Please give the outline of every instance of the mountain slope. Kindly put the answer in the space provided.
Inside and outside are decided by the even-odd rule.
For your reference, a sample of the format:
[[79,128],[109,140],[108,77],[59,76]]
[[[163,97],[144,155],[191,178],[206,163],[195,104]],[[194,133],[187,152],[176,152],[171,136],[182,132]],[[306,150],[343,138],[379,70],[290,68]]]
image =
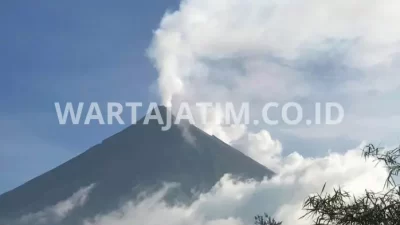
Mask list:
[[[79,220],[115,209],[123,201],[133,197],[139,192],[164,182],[176,182],[181,183],[179,197],[188,199],[192,197],[191,189],[195,188],[200,191],[207,191],[226,173],[237,175],[247,178],[261,179],[265,176],[272,176],[273,172],[216,138],[205,133],[196,127],[189,125],[187,129],[195,140],[194,144],[188,141],[182,136],[182,128],[176,125],[167,131],[163,131],[156,121],[152,121],[147,125],[142,125],[143,119],[137,123],[112,136],[73,159],[11,191],[0,196],[0,224],[7,219],[16,218],[26,214],[39,211],[69,197],[79,189],[83,187],[95,184],[84,207],[74,213],[63,221],[63,224],[76,224]],[[164,106],[159,108],[164,118],[167,110]]]

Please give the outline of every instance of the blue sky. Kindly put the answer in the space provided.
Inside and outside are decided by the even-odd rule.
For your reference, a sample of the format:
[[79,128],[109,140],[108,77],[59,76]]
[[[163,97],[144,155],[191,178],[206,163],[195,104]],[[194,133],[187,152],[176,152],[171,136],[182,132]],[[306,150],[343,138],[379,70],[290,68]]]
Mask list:
[[[244,132],[239,129],[232,131],[220,126],[203,127],[230,144],[238,141],[243,152],[269,166],[270,158],[282,160],[291,153],[298,152],[304,157],[325,157],[329,151],[343,153],[360,145],[363,141],[392,146],[400,143],[398,101],[400,94],[399,51],[400,30],[393,32],[399,15],[386,5],[381,8],[366,10],[361,7],[348,8],[345,0],[339,6],[327,4],[323,6],[306,0],[303,6],[272,1],[246,1],[188,0],[179,7],[179,0],[121,1],[28,1],[10,0],[0,2],[0,19],[1,23],[0,50],[0,193],[11,189],[75,156],[125,127],[121,125],[101,126],[93,124],[85,126],[59,125],[53,102],[100,102],[142,102],[145,106],[151,101],[179,103],[183,101],[196,102],[205,100],[242,102],[249,101],[255,109],[270,101],[286,102],[295,100],[308,107],[307,117],[312,111],[315,102],[339,101],[345,108],[344,122],[337,126],[303,126],[250,127]],[[144,115],[147,106],[139,109],[139,115]],[[152,54],[152,62],[148,56],[148,49]]]
[[[59,126],[54,107],[54,101],[64,102],[95,101],[99,102],[112,101],[144,101],[157,100],[157,96],[148,90],[157,78],[156,72],[146,55],[146,50],[151,42],[152,34],[167,9],[173,9],[177,7],[178,0],[118,1],[89,0],[85,1],[21,1],[1,1],[0,8],[1,33],[0,40],[0,193],[15,187],[72,157],[124,127],[122,126],[98,126],[94,125],[82,126]],[[144,115],[143,109],[139,114]]]
[[[280,0],[157,0],[137,1],[73,0],[65,1],[43,0],[1,0],[0,6],[0,194],[16,187],[77,155],[111,135],[123,129],[126,125],[60,125],[53,103],[100,102],[142,102],[145,106],[151,101],[171,103],[173,111],[182,102],[196,103],[202,101],[244,103],[251,102],[252,118],[260,119],[260,109],[267,102],[299,102],[304,109],[304,119],[312,118],[315,102],[337,102],[343,106],[345,113],[343,122],[335,126],[308,124],[267,126],[266,124],[230,127],[215,123],[222,113],[215,106],[210,113],[217,120],[210,119],[200,128],[218,137],[277,173],[278,180],[244,183],[223,178],[216,189],[203,197],[200,204],[178,208],[149,207],[150,211],[136,210],[136,206],[121,207],[123,212],[104,216],[106,223],[121,224],[131,221],[143,224],[136,216],[138,211],[144,222],[153,217],[185,224],[188,218],[203,224],[215,223],[214,219],[226,219],[230,215],[253,212],[252,207],[268,205],[276,208],[274,217],[288,224],[297,224],[297,220],[303,213],[299,210],[305,198],[326,184],[326,191],[339,184],[351,193],[364,193],[365,187],[374,191],[381,191],[388,172],[384,168],[362,158],[360,148],[370,143],[391,149],[400,144],[400,75],[400,0],[373,1],[353,0],[350,5],[348,0],[323,1],[307,0],[290,1]],[[238,215],[242,222],[252,215]],[[144,115],[147,107],[139,109],[139,115]],[[36,215],[44,216],[41,210]],[[272,116],[279,116],[278,110]]]

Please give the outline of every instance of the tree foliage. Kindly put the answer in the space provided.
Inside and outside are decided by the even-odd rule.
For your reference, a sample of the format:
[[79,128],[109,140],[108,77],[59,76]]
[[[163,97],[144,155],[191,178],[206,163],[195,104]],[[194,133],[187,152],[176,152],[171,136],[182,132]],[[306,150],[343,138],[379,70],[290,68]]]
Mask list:
[[386,151],[371,144],[363,148],[363,156],[367,158],[372,157],[378,161],[384,163],[389,172],[384,191],[378,192],[373,192],[366,190],[364,195],[360,197],[356,197],[340,188],[335,189],[333,194],[324,193],[325,185],[320,193],[307,198],[304,204],[304,208],[307,213],[301,218],[308,217],[312,217],[314,225],[400,225],[400,186],[396,183],[395,178],[400,174],[400,148],[396,148],[392,150]]
[[259,215],[255,217],[255,225],[282,225],[282,222],[278,222],[267,214],[264,214],[264,216]]

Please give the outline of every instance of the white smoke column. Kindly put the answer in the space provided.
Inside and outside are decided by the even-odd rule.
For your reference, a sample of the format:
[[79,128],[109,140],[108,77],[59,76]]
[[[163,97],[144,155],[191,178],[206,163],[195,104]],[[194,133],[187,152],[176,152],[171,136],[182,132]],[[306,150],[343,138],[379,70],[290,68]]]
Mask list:
[[[368,94],[372,91],[385,92],[393,91],[400,87],[399,68],[395,62],[400,52],[400,2],[395,0],[380,1],[368,0],[345,1],[311,0],[292,1],[284,0],[183,0],[178,11],[165,14],[155,34],[149,52],[159,72],[158,85],[163,104],[173,107],[184,101],[193,104],[206,101],[217,102],[252,102],[251,106],[270,101],[290,101],[309,98],[313,88],[308,74],[296,67],[299,62],[303,63],[314,57],[323,57],[338,53],[343,66],[358,72],[341,74],[336,76],[337,88],[332,90],[350,97]],[[327,191],[339,185],[356,194],[362,194],[365,188],[375,191],[382,190],[387,173],[381,166],[375,167],[374,163],[362,160],[359,148],[341,153],[331,153],[321,158],[306,158],[297,153],[285,157],[281,155],[282,145],[278,140],[274,140],[268,131],[253,132],[246,126],[228,127],[220,126],[221,112],[213,107],[211,120],[200,128],[234,146],[264,165],[275,169],[279,173],[274,179],[261,182],[236,182],[226,177],[210,192],[188,207],[172,208],[191,218],[201,218],[199,224],[207,224],[234,216],[239,221],[246,221],[256,213],[269,212],[287,224],[309,224],[305,221],[296,221],[302,215],[301,203],[310,194],[317,192],[327,182]],[[175,213],[170,214],[179,217],[174,224],[186,224],[188,217],[180,217]],[[160,209],[169,211],[169,206],[163,204]],[[323,82],[325,74],[316,74]],[[135,206],[127,211],[136,211]],[[348,133],[352,129],[347,128],[344,132]],[[117,224],[120,219],[114,218]],[[153,215],[150,209],[148,215]]]
[[[237,81],[251,85],[248,89],[264,90],[261,87],[268,87],[274,92],[274,86],[284,87],[288,84],[301,84],[293,82],[302,80],[282,73],[288,71],[279,71],[279,64],[272,59],[277,58],[288,61],[304,58],[311,52],[333,49],[344,50],[346,54],[344,62],[349,65],[361,69],[369,69],[376,64],[389,65],[400,49],[400,27],[396,25],[400,22],[400,3],[395,0],[389,0],[379,3],[372,0],[355,0],[350,3],[344,0],[332,1],[303,0],[298,2],[289,1],[263,0],[250,1],[236,0],[185,0],[181,2],[179,10],[165,15],[154,35],[154,39],[149,52],[159,72],[159,87],[164,104],[170,106],[174,97],[178,95],[188,96],[191,88],[198,90],[211,87],[222,88],[217,78],[223,78],[224,82],[234,88],[241,88]],[[269,75],[267,70],[260,75],[265,78],[262,83],[253,82],[259,68],[270,68]],[[206,77],[206,83],[201,83],[197,78]],[[196,81],[201,85],[197,87],[192,83]],[[293,90],[301,94],[305,90]],[[219,89],[212,93],[218,95]],[[230,81],[224,80],[229,77]]]
[[[197,102],[203,101],[226,102],[251,102],[253,106],[270,101],[286,101],[309,96],[313,89],[309,76],[296,66],[299,61],[308,63],[308,59],[328,57],[337,54],[341,56],[340,62],[358,73],[351,74],[347,73],[336,75],[335,81],[339,83],[334,91],[350,95],[356,92],[365,95],[373,91],[386,92],[396,90],[400,85],[399,68],[395,62],[400,52],[400,1],[390,0],[377,2],[373,0],[355,0],[350,3],[345,0],[331,1],[305,0],[297,1],[257,0],[253,1],[235,0],[183,0],[178,10],[166,14],[155,32],[149,54],[159,72],[158,85],[163,104],[173,107],[182,101]],[[201,128],[208,132],[230,142],[235,140],[228,137],[223,127],[211,123]],[[323,82],[326,74],[314,74]]]

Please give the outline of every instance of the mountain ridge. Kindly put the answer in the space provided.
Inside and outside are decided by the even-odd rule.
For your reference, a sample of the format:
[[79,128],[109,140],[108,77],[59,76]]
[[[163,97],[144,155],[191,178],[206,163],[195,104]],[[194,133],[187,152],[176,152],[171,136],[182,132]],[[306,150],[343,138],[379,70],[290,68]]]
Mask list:
[[[81,154],[53,169],[0,196],[0,221],[14,219],[28,213],[36,212],[48,206],[54,205],[61,200],[66,199],[79,189],[92,184],[96,184],[91,193],[88,201],[85,206],[60,223],[76,224],[81,219],[90,217],[113,210],[123,201],[134,198],[141,190],[134,191],[135,186],[146,190],[166,182],[180,183],[180,191],[178,195],[183,199],[189,201],[193,197],[192,189],[202,192],[208,191],[223,175],[228,173],[245,178],[250,178],[259,180],[266,176],[270,177],[275,173],[214,136],[209,135],[195,126],[190,125],[186,128],[196,140],[195,144],[189,142],[183,138],[181,125],[172,125],[171,129],[163,131],[157,122],[151,120],[149,124],[145,125],[142,118],[134,125],[128,127],[104,140]],[[168,109],[159,105],[161,116],[165,117]]]

